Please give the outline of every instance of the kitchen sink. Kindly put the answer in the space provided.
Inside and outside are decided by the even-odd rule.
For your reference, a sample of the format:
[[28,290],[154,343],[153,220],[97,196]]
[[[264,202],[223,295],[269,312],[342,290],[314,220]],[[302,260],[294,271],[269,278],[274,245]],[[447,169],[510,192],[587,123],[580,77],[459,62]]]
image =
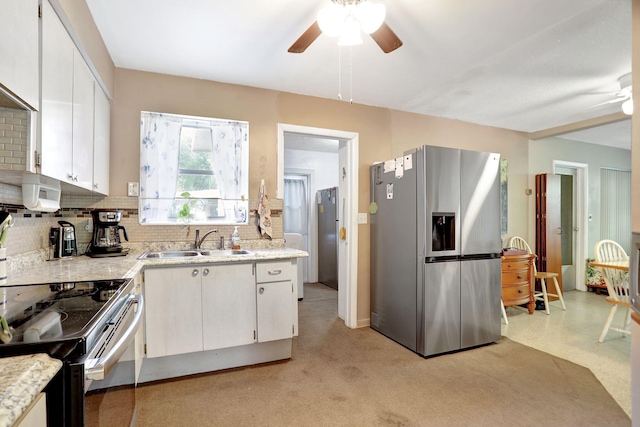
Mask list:
[[200,255],[207,256],[218,256],[218,257],[222,256],[243,255],[247,255],[251,253],[245,250],[203,250],[199,252],[202,254]]
[[252,253],[245,250],[183,250],[181,251],[150,251],[146,252],[139,257],[139,259],[172,259],[181,258],[204,257],[221,257],[239,255],[248,255]]
[[186,250],[184,251],[152,251],[146,252],[139,257],[139,259],[147,259],[170,258],[195,257],[200,255],[198,251],[192,250]]

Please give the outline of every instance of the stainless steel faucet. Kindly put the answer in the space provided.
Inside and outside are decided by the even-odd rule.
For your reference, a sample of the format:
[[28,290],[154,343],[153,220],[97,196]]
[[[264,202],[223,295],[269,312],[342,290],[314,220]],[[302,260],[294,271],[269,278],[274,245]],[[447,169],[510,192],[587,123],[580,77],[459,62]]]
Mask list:
[[195,249],[200,249],[203,242],[209,235],[213,233],[218,231],[217,229],[213,229],[206,232],[200,240],[199,235],[199,230],[196,230],[195,237]]

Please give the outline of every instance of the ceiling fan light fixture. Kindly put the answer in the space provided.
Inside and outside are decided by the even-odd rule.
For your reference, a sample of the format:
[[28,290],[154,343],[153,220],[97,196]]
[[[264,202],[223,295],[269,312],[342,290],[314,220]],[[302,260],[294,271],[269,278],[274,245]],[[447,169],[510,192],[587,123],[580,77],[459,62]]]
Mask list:
[[380,3],[373,4],[367,1],[364,1],[358,4],[355,12],[364,32],[370,34],[378,30],[384,21],[386,13],[386,9],[384,5]]
[[352,17],[348,17],[344,22],[338,43],[339,46],[352,46],[361,44],[364,42],[360,36],[360,26],[356,20]]
[[320,28],[323,33],[330,37],[336,37],[340,35],[347,15],[347,11],[345,7],[332,2],[320,10],[317,16],[317,21]]
[[633,99],[629,99],[623,103],[621,107],[624,114],[628,115],[632,115],[634,110]]

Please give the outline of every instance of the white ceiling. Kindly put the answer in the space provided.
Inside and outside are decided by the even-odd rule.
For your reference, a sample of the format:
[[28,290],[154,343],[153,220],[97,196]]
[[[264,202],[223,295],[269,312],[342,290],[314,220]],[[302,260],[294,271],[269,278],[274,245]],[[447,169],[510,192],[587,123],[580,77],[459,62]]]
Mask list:
[[[335,40],[322,35],[302,54],[287,53],[287,49],[314,21],[317,13],[329,0],[294,1],[290,0],[86,0],[116,66],[126,68],[204,79],[336,99],[340,91],[345,101],[441,117],[526,132],[536,132],[619,112],[620,103],[595,106],[615,97],[619,77],[631,71],[631,0],[381,0],[387,7],[386,22],[405,44],[387,55],[365,34],[363,45],[339,50]],[[627,121],[575,134],[571,137],[599,144],[630,146],[630,126]]]

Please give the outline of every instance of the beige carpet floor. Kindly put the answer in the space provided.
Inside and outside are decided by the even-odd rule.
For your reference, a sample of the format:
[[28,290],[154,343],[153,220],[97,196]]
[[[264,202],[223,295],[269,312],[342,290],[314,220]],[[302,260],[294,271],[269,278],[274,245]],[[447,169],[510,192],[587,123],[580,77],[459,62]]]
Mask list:
[[137,390],[137,426],[473,426],[630,426],[632,422],[588,369],[504,338],[499,343],[471,350],[425,359],[369,328],[349,329],[336,317],[337,305],[334,292],[325,292],[321,284],[305,287],[305,298],[300,304],[300,336],[294,339],[292,360],[142,385]]

